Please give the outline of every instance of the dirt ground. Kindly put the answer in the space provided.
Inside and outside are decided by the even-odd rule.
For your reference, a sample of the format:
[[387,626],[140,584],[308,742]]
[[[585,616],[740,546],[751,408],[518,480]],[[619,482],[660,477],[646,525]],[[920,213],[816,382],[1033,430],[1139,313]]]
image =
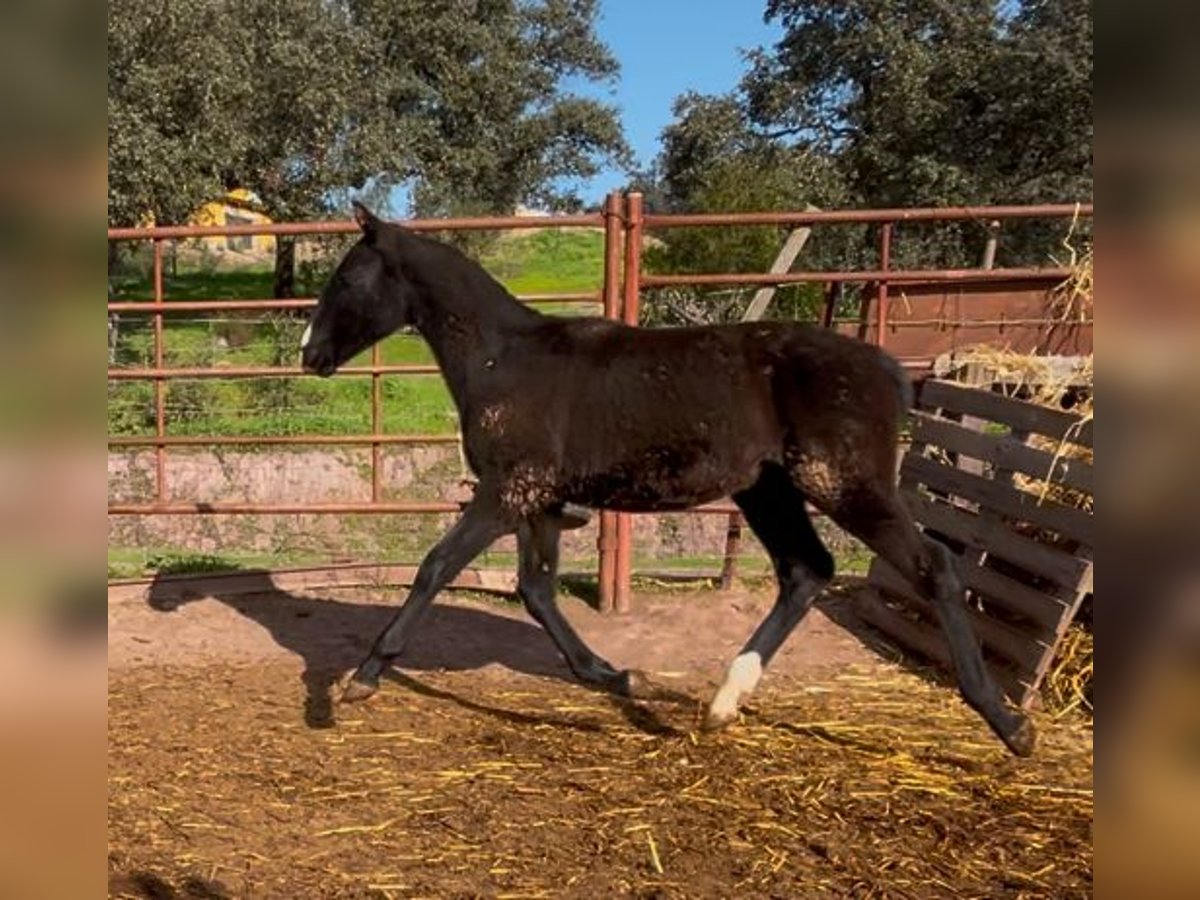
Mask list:
[[383,689],[365,705],[341,706],[329,702],[330,681],[357,663],[398,602],[397,593],[370,589],[196,597],[156,586],[109,598],[109,896],[142,898],[227,897],[570,897],[1091,896],[1092,743],[1086,723],[1041,721],[1042,745],[1033,761],[1011,759],[952,690],[883,659],[849,613],[848,587],[832,593],[787,642],[738,726],[717,735],[697,732],[698,714],[729,661],[771,604],[765,592],[639,594],[631,617],[602,617],[570,597],[562,605],[585,639],[614,664],[648,670],[674,698],[633,704],[576,685],[547,637],[511,603],[445,598],[433,610]]

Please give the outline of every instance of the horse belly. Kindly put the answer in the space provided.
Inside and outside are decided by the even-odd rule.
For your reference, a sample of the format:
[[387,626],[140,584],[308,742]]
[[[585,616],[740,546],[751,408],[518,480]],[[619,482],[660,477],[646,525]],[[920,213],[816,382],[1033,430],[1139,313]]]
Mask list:
[[698,443],[689,444],[671,444],[650,448],[613,460],[607,465],[582,473],[567,484],[567,500],[586,506],[632,512],[645,512],[679,510],[714,501],[746,488],[756,480],[761,460],[759,455],[740,453],[722,453],[712,446]]
[[765,459],[779,456],[778,430],[767,384],[754,379],[710,378],[708,373],[692,373],[690,378],[658,361],[653,372],[665,371],[667,378],[633,378],[641,371],[634,365],[626,378],[611,373],[607,381],[591,386],[596,392],[570,411],[564,457],[575,476],[567,479],[567,500],[587,506],[635,512],[683,509],[719,499],[753,484]]

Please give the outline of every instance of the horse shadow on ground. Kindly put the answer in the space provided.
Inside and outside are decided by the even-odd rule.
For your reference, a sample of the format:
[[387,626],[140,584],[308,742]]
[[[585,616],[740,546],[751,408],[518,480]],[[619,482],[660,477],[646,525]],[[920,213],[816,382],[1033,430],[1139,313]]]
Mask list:
[[[219,601],[266,630],[278,646],[301,658],[304,668],[301,678],[305,688],[304,721],[311,728],[331,728],[335,723],[337,681],[361,662],[380,632],[389,624],[399,607],[395,604],[365,603],[295,594],[279,586],[267,570],[241,570],[229,588],[222,590],[220,577],[192,580],[159,574],[150,585],[145,598],[151,608],[166,615],[191,602],[209,600]],[[496,664],[514,672],[581,686],[546,633],[537,625],[481,608],[435,603],[426,613],[386,678],[420,695],[451,702],[463,708],[519,724],[546,724],[591,731],[601,730],[599,725],[496,708],[425,683],[414,676],[413,672],[472,671]],[[652,734],[680,734],[684,731],[664,722],[653,710],[639,702],[598,690],[635,728]],[[696,699],[664,689],[648,699],[695,705]]]
[[131,874],[110,873],[108,880],[109,896],[135,896],[151,900],[232,900],[232,896],[226,887],[219,882],[193,877],[187,878],[177,887],[157,874],[147,871],[138,871]]

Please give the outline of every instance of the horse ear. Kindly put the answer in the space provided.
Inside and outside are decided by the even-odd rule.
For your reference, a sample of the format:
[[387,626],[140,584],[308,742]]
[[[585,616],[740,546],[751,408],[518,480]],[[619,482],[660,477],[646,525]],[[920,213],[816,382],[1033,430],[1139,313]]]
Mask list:
[[355,221],[363,232],[365,236],[372,239],[375,237],[381,221],[364,205],[356,200],[352,202]]

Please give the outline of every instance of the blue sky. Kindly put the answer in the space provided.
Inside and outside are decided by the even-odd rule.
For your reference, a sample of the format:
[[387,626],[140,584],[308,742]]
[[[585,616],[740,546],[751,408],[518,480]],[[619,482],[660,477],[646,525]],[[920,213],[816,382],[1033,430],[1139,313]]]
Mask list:
[[[657,154],[660,132],[672,121],[671,108],[676,97],[690,90],[706,93],[725,93],[737,85],[745,69],[741,51],[775,43],[783,34],[779,25],[766,25],[762,19],[766,0],[601,0],[596,32],[620,63],[620,74],[614,85],[598,85],[575,79],[566,81],[565,89],[615,105],[620,113],[625,133],[640,168],[649,165]],[[624,186],[628,176],[618,169],[607,169],[586,182],[564,181],[565,187],[574,188],[586,203],[599,202],[609,190]],[[392,206],[398,214],[408,207],[408,188],[397,188],[392,195]]]
[[[677,96],[691,89],[704,93],[722,93],[735,87],[745,69],[740,51],[773,43],[783,35],[779,26],[763,24],[764,0],[602,0],[597,28],[601,40],[609,47],[622,66],[618,83],[611,89],[576,83],[568,85],[574,91],[615,104],[620,111],[626,135],[640,165],[648,165],[657,153],[660,132],[671,120],[671,105]],[[610,189],[624,185],[625,174],[609,169],[579,188],[584,200],[597,201]]]

